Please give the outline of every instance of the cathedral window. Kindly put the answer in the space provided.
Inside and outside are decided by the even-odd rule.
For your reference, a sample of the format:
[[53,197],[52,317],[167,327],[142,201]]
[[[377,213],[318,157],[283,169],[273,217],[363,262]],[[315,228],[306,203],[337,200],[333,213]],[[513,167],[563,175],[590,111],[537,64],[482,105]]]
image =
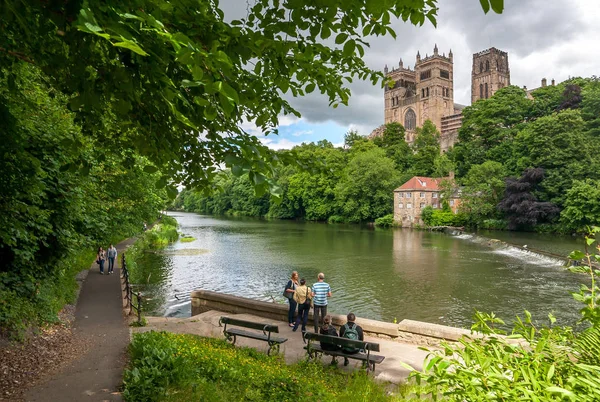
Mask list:
[[480,84],[480,99],[483,99],[484,98],[483,93],[483,84]]
[[449,79],[449,71],[445,70],[440,70],[440,77],[443,78]]
[[427,87],[426,90],[426,97],[429,97],[429,87]]
[[431,78],[431,70],[427,70],[420,73],[420,79],[423,80]]
[[488,59],[486,62],[486,71],[489,71],[490,67],[490,64]]
[[422,96],[424,99],[425,95],[425,89],[422,89]]
[[489,96],[488,87],[488,83],[485,83],[485,98],[487,99]]
[[483,62],[480,62],[480,73],[483,72]]
[[404,125],[405,129],[410,130],[414,130],[416,127],[416,116],[415,112],[411,109],[409,108],[406,113],[405,116],[405,123]]

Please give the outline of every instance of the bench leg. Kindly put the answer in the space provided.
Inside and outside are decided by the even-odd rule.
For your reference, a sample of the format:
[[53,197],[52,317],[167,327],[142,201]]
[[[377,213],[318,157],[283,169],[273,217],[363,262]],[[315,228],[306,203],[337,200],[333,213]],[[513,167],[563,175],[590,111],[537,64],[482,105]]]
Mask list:
[[275,343],[269,342],[269,347],[267,353],[267,355],[270,355],[270,353],[272,350],[275,351],[276,354],[278,354],[280,350],[280,345],[277,343]]
[[223,334],[225,335],[226,341],[232,343],[230,344],[235,345],[236,341],[236,335],[232,335],[227,333]]

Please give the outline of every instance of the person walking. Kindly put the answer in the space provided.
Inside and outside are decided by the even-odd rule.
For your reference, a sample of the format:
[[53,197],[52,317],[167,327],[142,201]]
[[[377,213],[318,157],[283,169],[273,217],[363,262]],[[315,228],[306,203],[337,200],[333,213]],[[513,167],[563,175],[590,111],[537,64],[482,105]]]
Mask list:
[[293,328],[294,333],[298,328],[299,324],[302,323],[301,331],[306,333],[306,328],[310,307],[311,300],[312,296],[312,292],[310,287],[306,286],[306,281],[303,277],[300,281],[300,286],[297,287],[294,293],[294,299],[298,306],[298,315]]
[[[349,313],[347,316],[347,323],[343,325],[340,329],[339,336],[348,339],[364,341],[364,336],[362,328],[357,324],[355,322],[356,317],[354,313]],[[347,354],[354,354],[359,352],[360,350],[357,348],[343,347],[342,351]],[[344,357],[344,366],[348,366],[349,362],[348,358]]]
[[116,248],[115,248],[112,243],[107,251],[108,263],[108,274],[112,274],[114,270],[114,264],[118,253]]
[[296,311],[297,306],[297,302],[294,300],[294,296],[296,289],[299,285],[298,280],[298,275],[297,271],[293,271],[290,279],[286,285],[284,291],[284,295],[288,300],[289,304],[288,317],[289,326],[292,327],[294,326],[294,318]]
[[331,289],[328,283],[324,282],[325,277],[323,273],[318,273],[318,282],[312,285],[312,293],[314,308],[313,310],[314,328],[315,333],[317,333],[319,326],[319,315],[321,316],[321,320],[324,320],[325,316],[327,316],[327,311],[328,297],[331,297]]
[[106,254],[102,247],[99,247],[97,255],[97,259],[96,261],[99,266],[100,274],[104,275],[104,265],[106,258]]

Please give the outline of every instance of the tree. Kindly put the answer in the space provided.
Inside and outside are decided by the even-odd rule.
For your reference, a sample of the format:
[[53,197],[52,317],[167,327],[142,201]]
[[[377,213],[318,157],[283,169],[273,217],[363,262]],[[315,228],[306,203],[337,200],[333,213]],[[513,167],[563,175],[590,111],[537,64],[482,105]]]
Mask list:
[[508,227],[512,230],[517,229],[527,229],[532,227],[539,223],[551,221],[559,212],[558,207],[550,202],[539,202],[533,193],[538,185],[544,180],[544,170],[540,168],[533,168],[525,170],[519,179],[511,178],[506,178],[506,187],[504,197],[498,205],[498,209],[504,213],[509,223]]
[[385,126],[382,136],[374,138],[372,143],[385,150],[387,156],[395,162],[396,168],[400,171],[405,171],[412,165],[413,159],[413,153],[405,138],[405,130],[403,126],[397,122],[393,122],[385,125]]
[[[95,138],[116,140],[122,148],[135,149],[161,169],[166,177],[158,183],[164,185],[169,180],[189,186],[209,186],[223,164],[235,171],[253,173],[250,179],[259,192],[267,189],[271,181],[267,180],[281,156],[277,157],[255,137],[242,130],[242,121],[253,122],[265,133],[275,132],[280,114],[300,114],[286,101],[286,96],[302,96],[317,89],[327,96],[332,106],[347,104],[350,92],[345,83],[355,78],[368,79],[375,84],[384,78],[383,74],[369,69],[363,59],[366,35],[396,35],[391,26],[393,16],[420,26],[426,19],[435,24],[437,11],[436,0],[421,1],[395,0],[384,2],[357,0],[317,2],[256,0],[249,8],[245,18],[228,22],[217,1],[201,2],[190,0],[158,0],[54,2],[35,0],[26,2],[3,2],[0,7],[3,34],[0,38],[0,69],[10,76],[14,64],[31,63],[42,68],[50,83],[65,94],[85,133]],[[485,11],[502,12],[503,0],[481,1]],[[330,37],[336,45],[323,44]],[[169,194],[176,194],[173,183]]]
[[415,139],[412,147],[414,154],[412,169],[413,175],[426,176],[431,176],[435,169],[435,161],[440,155],[440,149],[439,140],[440,134],[431,120],[426,120],[422,127],[416,129]]
[[589,133],[597,139],[600,138],[600,80],[594,76],[590,83],[584,87],[582,94],[581,111],[582,117],[586,123],[586,128]]
[[350,130],[345,134],[344,139],[344,148],[347,149],[352,148],[356,142],[364,141],[368,140],[363,136],[361,135],[355,130]]
[[528,168],[542,168],[545,173],[545,179],[540,185],[540,191],[539,196],[541,200],[553,202],[559,206],[563,205],[567,191],[571,186],[574,179],[594,178],[598,177],[597,160],[594,153],[593,144],[585,134],[585,125],[579,110],[564,110],[558,113],[542,117],[530,123],[519,132],[514,141],[514,157],[517,162],[517,168],[524,170]]
[[393,191],[399,184],[393,161],[387,158],[383,150],[377,148],[358,154],[348,162],[341,179],[335,189],[336,199],[341,215],[351,222],[372,221],[377,218],[392,213]]
[[578,180],[574,181],[573,185],[567,192],[565,203],[565,207],[561,213],[560,222],[569,230],[579,232],[583,232],[587,226],[600,225],[600,180],[594,180],[589,179],[585,180]]
[[496,207],[504,195],[506,171],[502,164],[492,161],[487,161],[480,165],[473,165],[466,176],[463,180],[462,197],[460,207],[461,212],[465,212],[474,223],[480,222],[487,218],[493,218],[497,213]]

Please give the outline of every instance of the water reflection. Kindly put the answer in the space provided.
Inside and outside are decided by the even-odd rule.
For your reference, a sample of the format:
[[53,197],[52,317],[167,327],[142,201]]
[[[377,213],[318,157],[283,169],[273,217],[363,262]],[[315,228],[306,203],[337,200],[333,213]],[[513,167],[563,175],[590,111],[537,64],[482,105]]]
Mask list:
[[292,270],[296,270],[312,284],[319,272],[324,272],[333,292],[329,307],[332,312],[344,314],[351,310],[360,316],[389,321],[407,318],[458,326],[469,326],[474,309],[493,311],[507,320],[526,308],[542,321],[552,309],[563,322],[576,322],[578,308],[568,292],[575,289],[580,278],[565,272],[558,261],[513,249],[495,249],[468,236],[457,236],[405,229],[381,230],[351,225],[336,225],[283,221],[266,221],[247,219],[221,219],[185,213],[175,213],[182,232],[197,239],[188,243],[179,242],[169,247],[161,257],[149,258],[152,266],[165,266],[164,275],[155,274],[152,268],[150,292],[154,295],[151,308],[156,315],[186,316],[190,314],[190,291],[200,288],[269,301],[273,299],[283,303],[281,292]]

